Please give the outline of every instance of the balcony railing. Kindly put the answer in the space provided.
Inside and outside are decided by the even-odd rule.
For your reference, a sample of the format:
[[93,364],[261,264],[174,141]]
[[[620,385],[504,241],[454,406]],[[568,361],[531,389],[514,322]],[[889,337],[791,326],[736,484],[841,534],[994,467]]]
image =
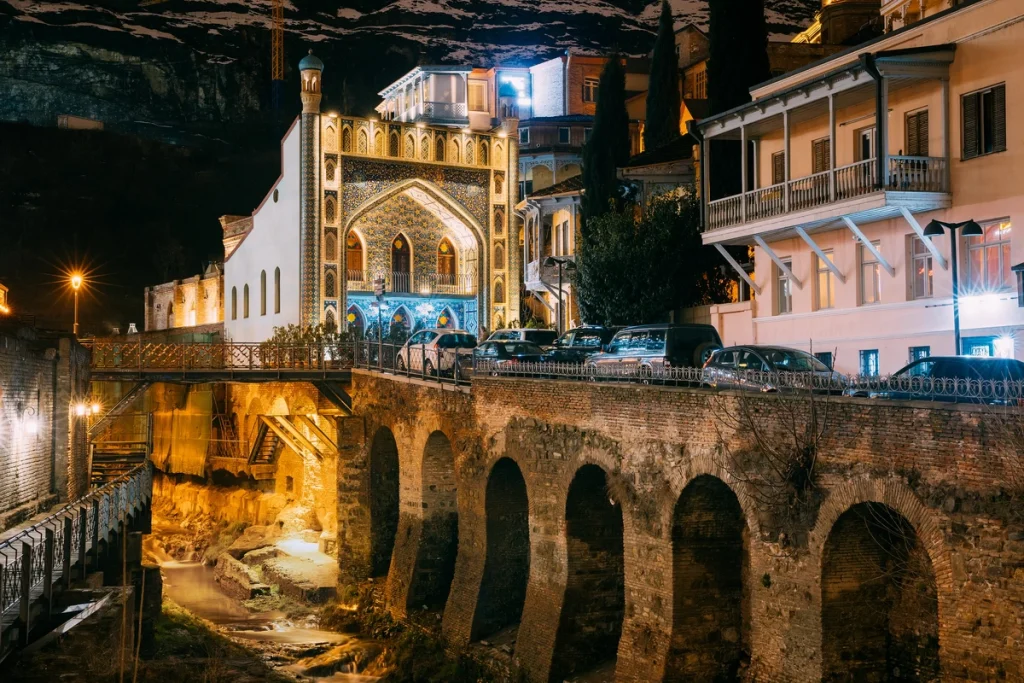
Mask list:
[[348,270],[348,291],[373,291],[373,281],[378,278],[384,278],[386,293],[428,295],[433,294],[467,296],[476,295],[477,287],[475,273],[439,273],[435,272],[413,273],[397,271],[381,273],[372,273],[368,271]]
[[[716,200],[708,203],[707,224],[710,230],[766,219],[792,212],[825,206],[831,203],[879,191],[877,159],[866,159],[852,164],[737,195]],[[945,158],[906,156],[888,157],[888,172],[884,189],[891,191],[920,192],[948,192],[947,173],[948,162]]]
[[459,103],[445,102],[433,102],[429,101],[423,103],[423,116],[436,119],[464,119],[468,117],[468,111],[466,102]]

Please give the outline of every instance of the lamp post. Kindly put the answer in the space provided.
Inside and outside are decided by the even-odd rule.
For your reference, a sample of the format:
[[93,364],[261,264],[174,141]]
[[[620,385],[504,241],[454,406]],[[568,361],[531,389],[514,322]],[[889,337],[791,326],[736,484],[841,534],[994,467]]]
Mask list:
[[952,289],[954,328],[954,355],[961,355],[961,342],[959,312],[959,286],[956,230],[961,229],[961,234],[966,237],[981,236],[985,233],[977,222],[970,220],[957,223],[931,220],[923,232],[924,237],[932,238],[944,234],[946,228],[950,231],[951,246],[950,257],[952,264]]
[[84,280],[82,274],[76,273],[71,275],[70,280],[70,284],[73,290],[74,300],[74,314],[73,333],[75,337],[77,337],[79,325],[78,320],[78,297],[79,291],[83,284]]
[[563,269],[570,273],[576,271],[576,266],[573,259],[566,257],[557,257],[549,256],[544,259],[543,264],[546,267],[558,266],[558,303],[557,330],[559,337],[563,332],[563,327],[562,323],[563,313]]

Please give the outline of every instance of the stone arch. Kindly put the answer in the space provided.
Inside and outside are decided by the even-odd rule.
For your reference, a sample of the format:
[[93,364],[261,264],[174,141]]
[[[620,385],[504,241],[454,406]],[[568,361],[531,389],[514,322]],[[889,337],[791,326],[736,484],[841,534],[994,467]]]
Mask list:
[[411,159],[416,157],[416,150],[415,139],[412,133],[408,133],[405,138],[405,143],[404,156]]
[[324,146],[329,151],[336,151],[337,140],[336,131],[333,125],[329,124],[326,128]]
[[349,153],[352,151],[352,134],[350,126],[344,126],[342,130],[342,152]]
[[346,321],[349,331],[355,334],[357,338],[361,338],[365,330],[366,322],[366,318],[362,310],[355,304],[349,306],[346,315]]
[[325,319],[324,323],[325,329],[329,331],[337,329],[337,323],[335,318],[334,309],[328,309],[325,315]]
[[577,470],[568,489],[565,512],[567,575],[565,593],[556,637],[550,676],[550,681],[560,681],[573,674],[585,671],[616,657],[625,610],[623,515],[621,504],[609,495],[607,474],[599,465],[585,464]]
[[489,162],[489,147],[487,142],[483,141],[480,145],[479,162],[481,166],[487,166]]
[[368,150],[368,136],[365,130],[360,129],[358,135],[358,145],[357,150],[358,154],[367,154]]
[[941,583],[926,541],[911,520],[892,505],[871,500],[854,503],[834,520],[821,549],[821,603],[822,681],[869,680],[931,681],[940,679],[940,629]]
[[336,177],[337,163],[334,159],[328,159],[325,163],[325,178],[327,182],[334,182]]
[[484,568],[471,629],[471,640],[479,640],[510,627],[518,627],[524,607],[530,567],[530,541],[528,495],[525,479],[517,463],[509,457],[498,459],[492,468],[487,480],[484,503],[486,519],[486,552]]
[[460,153],[459,144],[456,139],[452,139],[449,147],[448,162],[456,164],[460,162]]
[[500,143],[496,143],[494,147],[494,164],[497,166],[501,166],[504,162],[504,152],[503,147]]
[[435,143],[435,161],[440,162],[445,161],[445,140],[443,136],[437,136]]
[[701,475],[692,479],[682,491],[674,508],[672,523],[672,564],[673,586],[672,630],[664,681],[669,682],[736,680],[742,662],[747,655],[747,633],[749,621],[749,596],[745,591],[749,572],[749,535],[743,512],[736,494],[719,478],[709,475]]
[[401,156],[400,151],[400,139],[398,131],[391,131],[389,139],[389,144],[388,155],[392,157],[397,157]]
[[397,443],[391,429],[381,426],[374,435],[370,449],[367,491],[370,528],[369,543],[370,577],[386,576],[388,574],[394,549],[399,517],[399,459]]
[[494,268],[497,270],[505,270],[505,253],[503,244],[499,242],[495,245],[494,252]]
[[407,606],[409,610],[424,606],[432,610],[443,609],[448,597],[454,575],[458,548],[458,502],[454,453],[448,436],[438,429],[430,434],[424,447],[422,463],[422,480],[421,503],[424,515],[422,530],[418,546],[413,574],[408,593]]
[[384,135],[381,130],[376,130],[374,137],[374,155],[382,158],[385,154],[385,144]]

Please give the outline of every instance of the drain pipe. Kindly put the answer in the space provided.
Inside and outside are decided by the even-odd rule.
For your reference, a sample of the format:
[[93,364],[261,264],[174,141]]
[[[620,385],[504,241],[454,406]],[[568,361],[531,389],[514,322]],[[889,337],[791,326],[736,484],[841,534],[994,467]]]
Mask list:
[[[710,184],[706,175],[708,171],[705,164],[704,143],[704,137],[698,127],[696,120],[691,119],[686,122],[687,133],[696,140],[700,149],[699,160],[700,182],[697,189],[701,198],[700,207],[700,216],[702,231],[706,225],[706,207],[710,197],[705,195],[710,193]],[[705,193],[704,188],[708,188]]]
[[876,150],[876,169],[877,173],[876,188],[884,188],[887,179],[888,139],[887,130],[888,126],[887,115],[888,111],[887,94],[885,79],[878,69],[875,60],[875,56],[871,54],[861,54],[860,60],[865,71],[876,83],[876,138],[875,142]]

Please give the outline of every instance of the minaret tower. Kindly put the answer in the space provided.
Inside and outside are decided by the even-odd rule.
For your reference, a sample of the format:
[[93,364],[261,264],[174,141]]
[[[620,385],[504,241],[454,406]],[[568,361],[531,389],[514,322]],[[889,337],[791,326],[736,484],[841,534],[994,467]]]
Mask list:
[[322,97],[322,75],[325,64],[310,51],[300,62],[302,112],[301,116],[300,165],[300,326],[318,325],[320,321],[320,282],[319,243],[322,195],[320,184],[322,159],[320,153],[320,105]]

